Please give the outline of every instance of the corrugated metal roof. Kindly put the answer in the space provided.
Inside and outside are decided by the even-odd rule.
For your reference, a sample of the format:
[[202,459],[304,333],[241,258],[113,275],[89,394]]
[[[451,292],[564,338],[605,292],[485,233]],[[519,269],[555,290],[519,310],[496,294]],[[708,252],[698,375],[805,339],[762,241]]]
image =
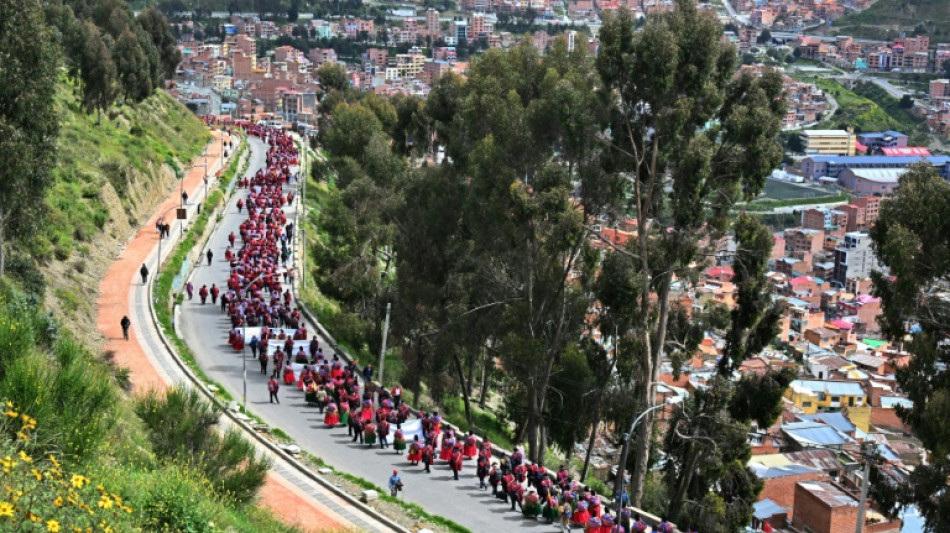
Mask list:
[[813,422],[823,423],[831,426],[839,431],[847,434],[853,431],[857,427],[842,413],[832,412],[834,413],[822,413],[810,415],[798,415],[801,419]]
[[883,396],[879,398],[881,402],[881,407],[888,408],[893,408],[899,405],[908,408],[913,408],[913,402],[907,398],[903,397]]
[[808,474],[821,472],[814,468],[797,464],[793,464],[778,466],[766,466],[756,462],[749,462],[748,467],[761,479],[769,479]]
[[754,504],[754,517],[760,520],[764,520],[779,514],[787,513],[787,509],[767,498]]
[[811,493],[826,503],[831,507],[850,506],[857,506],[858,502],[856,498],[830,483],[826,482],[803,482],[798,485]]
[[796,452],[782,454],[785,458],[793,463],[811,467],[826,471],[831,471],[840,470],[843,466],[843,462],[839,457],[837,452],[825,449],[809,449]]
[[782,431],[799,444],[804,447],[819,445],[826,446],[840,446],[852,440],[831,426],[824,424],[812,422],[800,422],[798,423],[786,424],[781,427]]

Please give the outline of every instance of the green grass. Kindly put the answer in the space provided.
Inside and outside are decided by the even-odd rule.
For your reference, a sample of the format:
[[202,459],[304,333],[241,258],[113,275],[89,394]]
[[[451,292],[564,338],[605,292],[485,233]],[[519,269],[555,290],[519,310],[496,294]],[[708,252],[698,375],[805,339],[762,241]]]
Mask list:
[[[477,435],[489,438],[492,443],[505,449],[512,450],[515,446],[510,428],[492,413],[481,409],[477,406],[477,402],[473,401],[471,406],[474,426],[473,430]],[[443,400],[440,413],[449,422],[456,426],[464,429],[468,427],[464,409],[464,403],[462,397],[451,397]]]
[[177,170],[196,156],[210,135],[199,119],[161,90],[135,106],[125,105],[103,114],[99,124],[95,114],[87,115],[82,110],[73,84],[63,80],[57,90],[56,105],[61,111],[61,125],[56,166],[53,171],[54,181],[46,196],[48,210],[40,232],[21,245],[25,252],[37,261],[66,260],[81,246],[106,228],[110,215],[100,192],[107,183],[112,185],[126,209],[131,208],[135,191],[157,176],[160,167],[166,164]]
[[408,502],[404,500],[390,496],[389,491],[367,480],[335,469],[319,458],[307,452],[303,452],[304,456],[311,462],[320,467],[329,469],[342,478],[366,490],[376,490],[381,500],[398,505],[411,517],[426,521],[432,524],[438,525],[454,533],[473,533],[469,529],[447,518],[429,513],[423,508],[417,504]]
[[814,81],[822,90],[830,93],[837,100],[839,108],[829,120],[831,127],[843,129],[853,127],[857,133],[893,130],[904,130],[917,128],[917,124],[913,122],[906,122],[900,117],[894,117],[874,101],[849,90],[833,79],[819,78]]
[[777,208],[804,205],[832,203],[840,202],[842,203],[847,202],[850,198],[850,194],[845,192],[834,195],[781,200],[766,199],[768,200],[758,200],[737,206],[737,210],[752,211],[769,211]]
[[792,183],[771,179],[767,179],[763,192],[763,196],[769,199],[778,200],[803,199],[808,199],[818,197],[828,196],[829,192]]
[[845,16],[835,22],[840,32],[859,37],[870,35],[874,38],[893,38],[900,31],[911,31],[920,24],[931,36],[932,42],[943,42],[950,31],[950,3],[945,0],[877,0],[874,4],[862,12]]
[[172,317],[173,299],[182,295],[172,295],[172,281],[180,270],[188,254],[197,244],[197,239],[204,231],[214,210],[223,200],[225,191],[234,177],[246,169],[246,164],[239,169],[240,162],[247,145],[242,142],[242,148],[231,160],[228,168],[223,175],[217,188],[210,193],[203,204],[202,214],[198,215],[183,241],[164,264],[155,283],[154,291],[157,303],[155,310],[159,324],[183,361],[204,383],[213,384],[218,388],[216,393],[223,401],[233,401],[233,397],[220,384],[216,384],[199,366],[192,351],[174,330]]
[[917,117],[908,109],[900,107],[900,100],[892,96],[879,86],[870,82],[863,82],[856,85],[854,89],[855,94],[868,99],[876,104],[889,116],[902,125],[899,130],[910,137],[909,144],[926,146],[929,142],[929,133],[925,119]]
[[[55,324],[34,299],[24,296],[5,280],[0,280],[0,400],[9,401],[20,415],[37,419],[35,429],[23,431],[24,438],[15,436],[20,419],[5,416],[0,423],[0,455],[18,457],[20,452],[31,458],[29,463],[19,460],[21,467],[0,481],[0,490],[22,488],[29,497],[20,499],[17,512],[25,515],[28,509],[46,520],[57,520],[64,531],[72,531],[74,525],[105,522],[117,531],[251,531],[265,533],[297,533],[296,529],[281,523],[269,511],[243,504],[217,492],[204,474],[172,459],[157,456],[141,420],[133,413],[131,400],[118,387],[107,364],[73,340],[71,333]],[[89,504],[91,517],[72,506],[53,502],[59,496],[66,500],[68,487],[71,498]],[[69,485],[72,474],[86,476],[91,481],[79,491]],[[111,511],[95,503],[108,493]],[[116,495],[125,507],[119,512]]]

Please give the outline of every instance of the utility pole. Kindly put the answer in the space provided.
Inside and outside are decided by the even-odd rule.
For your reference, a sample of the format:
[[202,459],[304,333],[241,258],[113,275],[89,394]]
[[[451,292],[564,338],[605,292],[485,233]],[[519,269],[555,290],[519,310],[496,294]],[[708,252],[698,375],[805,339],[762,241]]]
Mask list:
[[391,304],[389,301],[386,308],[386,315],[382,337],[379,359],[379,371],[378,380],[382,386],[383,381],[384,371],[385,356],[389,326],[390,322]]
[[864,464],[862,477],[861,492],[858,511],[858,518],[855,530],[855,533],[862,533],[865,520],[866,504],[868,493],[869,480],[871,461],[873,455],[871,451],[872,443],[865,443],[862,450],[862,454],[864,459]]

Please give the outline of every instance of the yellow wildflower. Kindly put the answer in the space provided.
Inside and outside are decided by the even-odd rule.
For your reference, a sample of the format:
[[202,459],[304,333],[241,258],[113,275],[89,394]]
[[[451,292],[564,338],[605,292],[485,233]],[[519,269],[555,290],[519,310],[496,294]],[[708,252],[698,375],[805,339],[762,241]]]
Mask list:
[[63,505],[63,500],[62,496],[58,496],[54,501],[54,505],[58,507],[62,507]]
[[20,458],[25,462],[30,463],[28,462],[32,462],[32,458],[22,450],[20,450],[19,453]]
[[98,507],[106,509],[111,509],[113,505],[113,501],[107,495],[103,494],[99,502],[98,503]]
[[41,522],[42,520],[40,517],[36,515],[31,511],[28,515],[29,520],[33,522]]
[[42,481],[43,477],[41,473],[35,468],[31,470],[31,473],[36,477],[37,481]]
[[0,501],[0,518],[7,517],[12,517],[14,513],[14,506],[9,502],[4,501]]
[[73,487],[77,488],[81,488],[90,481],[89,479],[81,475],[74,474],[71,479],[71,483]]
[[59,533],[61,528],[59,523],[56,519],[51,519],[46,522],[47,531],[51,533]]
[[11,410],[9,410],[4,413],[7,417],[14,418],[18,418],[20,413],[16,413],[18,412]]

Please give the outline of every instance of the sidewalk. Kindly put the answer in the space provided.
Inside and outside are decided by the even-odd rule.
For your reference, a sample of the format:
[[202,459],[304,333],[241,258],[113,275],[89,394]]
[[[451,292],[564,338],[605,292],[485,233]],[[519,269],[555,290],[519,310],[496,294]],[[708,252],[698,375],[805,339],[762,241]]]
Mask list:
[[[147,266],[150,278],[157,274],[157,257],[158,235],[154,228],[156,220],[162,216],[173,217],[174,208],[181,204],[181,191],[176,187],[131,240],[110,268],[100,283],[100,295],[97,301],[97,329],[104,337],[103,351],[114,351],[116,364],[130,369],[130,378],[135,395],[153,389],[163,390],[171,384],[181,381],[174,371],[174,365],[162,364],[162,348],[147,334],[152,322],[144,319],[148,314],[147,309],[141,309],[147,301],[146,286],[142,284],[139,270],[144,262]],[[349,528],[351,524],[282,477],[271,472],[259,496],[259,503],[272,511],[288,524],[306,531]],[[213,134],[215,139],[207,148],[205,156],[200,156],[194,163],[203,163],[189,169],[184,178],[183,188],[189,194],[189,220],[194,218],[197,202],[203,202],[207,191],[203,181],[206,161],[210,187],[214,182],[213,176],[223,165],[223,143],[228,137],[217,129]],[[180,234],[180,221],[173,221],[170,236],[162,250],[163,259],[174,250],[173,242]],[[132,321],[129,341],[123,340],[120,321],[123,316],[129,316]]]

